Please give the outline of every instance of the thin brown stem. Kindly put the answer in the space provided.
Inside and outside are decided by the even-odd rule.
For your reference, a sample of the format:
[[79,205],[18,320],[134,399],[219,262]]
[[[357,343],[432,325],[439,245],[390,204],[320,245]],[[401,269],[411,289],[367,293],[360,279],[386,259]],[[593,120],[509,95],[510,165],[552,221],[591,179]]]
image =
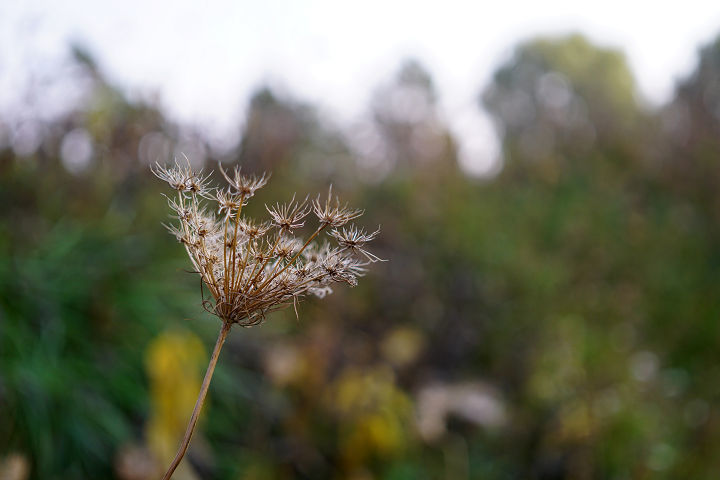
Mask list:
[[[242,263],[240,269],[240,275],[235,286],[235,290],[238,291],[243,282],[245,269],[247,265],[247,263],[251,249],[251,246],[254,250],[256,243],[254,239],[247,241],[245,248],[246,252]],[[250,245],[251,241],[252,241],[252,246]]]
[[259,277],[270,259],[275,254],[275,250],[281,239],[282,233],[280,230],[277,235],[277,238],[270,251],[268,255],[267,255],[259,269],[257,271],[257,275],[254,268],[246,283],[243,289],[244,290],[250,287]]
[[[237,247],[237,237],[238,227],[240,220],[240,216],[242,209],[245,196],[241,195],[240,203],[237,209],[235,220],[235,225],[232,244],[233,245],[233,249],[231,253],[231,261],[232,263],[230,271],[231,273],[230,286],[234,286],[235,282],[236,274],[236,265],[235,263]],[[229,294],[227,291],[226,294],[229,298]],[[227,242],[227,239],[224,240]]]
[[[215,297],[219,297],[219,289],[217,280],[215,278],[212,265],[206,262],[202,263],[201,264],[205,272],[206,277],[211,281],[206,283]],[[199,217],[198,208],[197,196],[195,192],[192,192],[192,199],[193,213],[197,223]],[[209,258],[204,238],[199,235],[199,239],[203,254],[206,260]]]
[[227,273],[229,271],[228,267],[227,250],[227,234],[230,215],[228,211],[224,224],[223,245],[223,271],[224,295],[226,300],[229,295],[228,293],[229,281]]
[[219,356],[221,350],[232,324],[224,322],[216,342],[198,397],[184,436],[174,459],[162,479],[163,480],[169,480],[180,463],[187,450],[205,400],[208,390]]
[[269,277],[263,284],[258,287],[258,290],[263,288],[271,281],[275,278],[282,274],[286,269],[290,267],[318,234],[328,226],[328,224],[324,224],[311,235],[301,248],[281,270],[274,274],[269,276]]

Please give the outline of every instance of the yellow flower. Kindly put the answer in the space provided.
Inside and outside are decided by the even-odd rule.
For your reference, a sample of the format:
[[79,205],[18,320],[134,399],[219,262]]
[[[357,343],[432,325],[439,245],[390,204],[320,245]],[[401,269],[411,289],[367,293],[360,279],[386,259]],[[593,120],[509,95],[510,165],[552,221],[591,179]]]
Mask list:
[[197,336],[190,332],[181,330],[163,332],[151,342],[146,351],[145,360],[146,370],[150,381],[151,401],[151,413],[147,428],[148,444],[155,457],[164,462],[172,459],[178,444],[185,431],[187,419],[192,412],[202,379],[202,364],[207,358],[202,342]]
[[400,453],[409,442],[411,435],[412,403],[408,396],[396,385],[393,371],[386,366],[376,366],[365,371],[351,366],[343,372],[330,388],[329,402],[341,418],[340,441],[344,458],[349,465],[361,464],[373,455],[390,456]]

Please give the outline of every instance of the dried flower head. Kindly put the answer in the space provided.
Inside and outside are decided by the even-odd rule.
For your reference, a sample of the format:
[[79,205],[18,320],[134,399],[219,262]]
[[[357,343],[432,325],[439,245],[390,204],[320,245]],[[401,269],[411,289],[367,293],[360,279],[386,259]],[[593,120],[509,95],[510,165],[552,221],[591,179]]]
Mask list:
[[229,188],[226,190],[218,189],[215,194],[215,199],[218,205],[218,213],[223,215],[232,217],[244,201],[244,198],[240,195],[232,193]]
[[[176,191],[176,196],[167,200],[177,222],[167,228],[185,247],[195,270],[200,274],[212,297],[202,302],[205,308],[223,320],[224,324],[247,326],[258,324],[271,312],[295,304],[303,295],[311,294],[322,297],[331,292],[332,283],[341,282],[354,286],[365,272],[364,265],[381,259],[365,249],[365,245],[377,236],[378,230],[369,234],[355,226],[326,232],[337,241],[337,247],[313,242],[327,227],[339,227],[360,216],[363,211],[350,209],[329,191],[327,199],[321,203],[320,197],[309,205],[307,197],[300,202],[294,195],[288,203],[265,207],[270,215],[270,222],[259,223],[241,216],[242,209],[257,190],[266,184],[268,176],[242,175],[237,166],[232,177],[222,171],[230,187],[215,190],[211,196],[207,177],[193,171],[190,164],[182,165],[177,163],[169,168],[158,166],[152,171]],[[296,235],[311,210],[319,218],[319,224],[305,241]],[[216,202],[216,208],[206,209],[203,204],[207,201]]]
[[366,257],[369,262],[386,261],[368,251],[364,248],[365,244],[371,241],[379,234],[380,230],[379,228],[375,231],[371,233],[366,233],[363,229],[359,229],[353,225],[347,229],[343,226],[342,230],[334,229],[330,232],[330,235],[335,238],[340,246],[345,250],[356,252],[358,252]]
[[295,229],[300,228],[304,225],[303,219],[307,216],[310,211],[310,207],[307,203],[307,196],[302,202],[295,200],[295,193],[290,202],[283,204],[277,203],[273,208],[266,207],[272,218],[273,223],[284,232],[290,232]]
[[364,212],[361,210],[354,210],[349,208],[347,204],[342,205],[337,195],[333,202],[332,190],[332,186],[330,186],[327,199],[322,203],[319,196],[313,203],[313,209],[321,224],[329,226],[336,227],[344,225],[350,221],[361,216]]
[[203,196],[209,194],[209,175],[203,176],[202,171],[194,172],[188,159],[185,165],[181,165],[176,159],[174,166],[167,168],[157,164],[152,170],[155,175],[162,180],[166,181],[171,187],[179,192],[185,193],[189,192]]
[[[181,165],[177,162],[169,168],[156,165],[152,172],[177,192],[173,197],[166,197],[176,223],[166,227],[185,248],[192,264],[211,294],[211,299],[203,300],[203,306],[223,321],[195,407],[179,449],[162,480],[169,480],[186,452],[206,396],[220,351],[232,325],[251,326],[262,322],[268,313],[297,303],[303,295],[312,294],[321,298],[332,292],[331,285],[339,281],[354,286],[365,271],[365,265],[381,259],[365,249],[365,244],[374,239],[378,231],[368,234],[354,227],[329,232],[331,237],[337,240],[338,246],[334,247],[327,243],[320,245],[313,242],[327,227],[339,227],[360,216],[363,211],[350,209],[329,191],[327,201],[321,202],[320,197],[310,205],[307,197],[301,202],[293,196],[289,203],[266,207],[272,220],[260,223],[241,217],[243,207],[254,194],[267,183],[269,176],[242,175],[239,167],[235,167],[232,178],[221,168],[222,174],[230,185],[224,190],[209,187],[209,177],[193,170],[190,164]],[[303,227],[311,209],[319,219],[319,225],[305,242],[295,232]],[[216,202],[216,207],[209,210],[202,204],[206,201]],[[364,255],[364,259],[357,258],[356,254]]]
[[232,179],[221,167],[221,172],[231,187],[237,194],[242,196],[244,199],[248,199],[252,197],[258,189],[263,188],[269,179],[269,175],[264,173],[260,176],[252,175],[245,175],[241,174],[241,168],[237,165],[234,170]]

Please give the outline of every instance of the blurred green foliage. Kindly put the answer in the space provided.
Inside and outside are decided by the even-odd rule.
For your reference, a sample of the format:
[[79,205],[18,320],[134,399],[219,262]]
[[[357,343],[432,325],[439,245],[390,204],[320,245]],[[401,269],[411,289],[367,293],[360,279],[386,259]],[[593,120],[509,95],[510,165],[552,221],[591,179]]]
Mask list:
[[[412,61],[372,97],[367,125],[374,135],[361,149],[308,105],[260,90],[250,103],[247,126],[236,149],[218,154],[197,132],[169,121],[152,105],[130,102],[108,84],[88,57],[77,55],[92,86],[87,101],[63,118],[35,126],[42,132],[39,148],[24,153],[8,143],[0,151],[0,453],[18,452],[29,460],[32,478],[132,478],[116,465],[127,445],[145,445],[150,393],[143,360],[147,347],[165,328],[181,325],[197,332],[209,345],[218,325],[201,310],[198,279],[187,273],[183,250],[159,226],[166,214],[159,184],[149,173],[147,162],[171,159],[174,149],[189,145],[211,165],[217,160],[275,173],[271,182],[248,207],[252,213],[295,192],[317,192],[332,181],[350,202],[366,209],[363,225],[383,227],[374,251],[390,262],[374,265],[355,290],[339,290],[327,299],[302,304],[299,323],[292,312],[276,313],[262,328],[232,331],[211,390],[206,422],[187,459],[201,478],[505,479],[514,478],[715,478],[718,469],[720,376],[720,162],[720,39],[701,50],[698,70],[681,82],[669,104],[653,110],[642,104],[622,53],[597,47],[578,36],[534,40],[519,46],[480,96],[503,135],[504,167],[495,179],[472,180],[458,169],[454,142],[437,109],[431,75]],[[90,163],[73,162],[71,139],[90,138],[93,149]]]

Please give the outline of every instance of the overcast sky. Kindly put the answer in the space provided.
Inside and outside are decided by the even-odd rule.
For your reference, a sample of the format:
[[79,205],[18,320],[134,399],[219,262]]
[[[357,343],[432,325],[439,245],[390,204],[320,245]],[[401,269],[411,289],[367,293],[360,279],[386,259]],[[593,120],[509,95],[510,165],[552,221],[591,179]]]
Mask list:
[[642,96],[655,105],[668,99],[676,80],[688,74],[695,65],[697,49],[720,33],[720,2],[693,0],[674,2],[610,0],[591,3],[566,0],[481,2],[477,1],[365,0],[361,2],[271,0],[248,2],[227,0],[173,1],[128,0],[115,2],[83,0],[48,1],[36,0],[18,1],[0,0],[0,112],[13,107],[30,71],[60,65],[67,57],[70,42],[80,42],[95,54],[103,71],[115,82],[133,94],[157,93],[164,109],[175,117],[221,135],[239,125],[250,92],[266,81],[299,98],[313,102],[334,119],[348,125],[363,113],[374,87],[390,78],[404,57],[416,57],[430,70],[438,88],[442,111],[462,143],[467,162],[479,169],[487,165],[497,145],[487,121],[477,107],[478,93],[517,43],[538,35],[584,32],[596,44],[624,49],[638,82]]

